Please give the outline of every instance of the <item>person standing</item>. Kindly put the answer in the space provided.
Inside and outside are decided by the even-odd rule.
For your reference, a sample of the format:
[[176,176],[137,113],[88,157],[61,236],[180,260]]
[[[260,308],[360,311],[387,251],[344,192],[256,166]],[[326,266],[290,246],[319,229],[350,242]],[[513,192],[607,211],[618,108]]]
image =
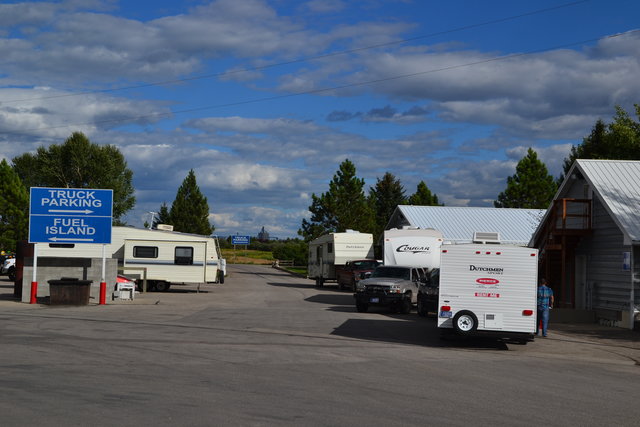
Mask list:
[[554,301],[553,290],[547,286],[547,282],[544,278],[540,280],[537,292],[537,308],[536,331],[536,335],[539,335],[539,330],[540,322],[542,322],[542,336],[547,337],[547,329],[549,317],[549,311],[553,306]]

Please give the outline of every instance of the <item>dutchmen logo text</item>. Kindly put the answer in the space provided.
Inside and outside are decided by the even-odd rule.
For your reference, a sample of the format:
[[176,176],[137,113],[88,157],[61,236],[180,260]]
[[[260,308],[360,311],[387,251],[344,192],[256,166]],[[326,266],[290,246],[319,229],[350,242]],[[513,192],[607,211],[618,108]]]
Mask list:
[[430,252],[430,247],[426,246],[414,246],[406,245],[407,244],[399,246],[396,250],[396,252],[411,252],[415,254],[415,253],[426,252]]
[[469,267],[469,271],[479,271],[484,272],[490,274],[503,274],[504,270],[502,267],[490,267],[480,266],[470,265]]

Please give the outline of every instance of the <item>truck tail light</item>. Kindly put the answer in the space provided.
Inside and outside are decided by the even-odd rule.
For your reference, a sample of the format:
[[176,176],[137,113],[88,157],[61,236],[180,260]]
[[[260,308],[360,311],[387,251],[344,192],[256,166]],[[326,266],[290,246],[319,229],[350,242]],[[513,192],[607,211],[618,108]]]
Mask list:
[[522,315],[525,316],[532,316],[533,314],[533,310],[523,310]]
[[441,311],[445,311],[446,312],[451,311],[451,307],[449,306],[441,306]]

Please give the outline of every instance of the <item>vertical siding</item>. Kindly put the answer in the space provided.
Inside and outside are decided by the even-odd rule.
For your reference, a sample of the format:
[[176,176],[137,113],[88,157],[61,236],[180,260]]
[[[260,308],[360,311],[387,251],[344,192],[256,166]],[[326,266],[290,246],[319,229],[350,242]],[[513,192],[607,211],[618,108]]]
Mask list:
[[634,277],[633,276],[634,288],[634,303],[636,306],[640,305],[640,246],[634,245],[633,247],[632,262]]
[[589,237],[584,239],[579,248],[580,253],[585,253],[589,255],[587,267],[587,282],[592,288],[593,308],[609,309],[618,311],[623,310],[628,310],[630,299],[631,271],[623,271],[623,252],[630,251],[632,247],[623,245],[624,239],[623,234],[606,211],[599,199],[594,198],[593,205],[593,234]]

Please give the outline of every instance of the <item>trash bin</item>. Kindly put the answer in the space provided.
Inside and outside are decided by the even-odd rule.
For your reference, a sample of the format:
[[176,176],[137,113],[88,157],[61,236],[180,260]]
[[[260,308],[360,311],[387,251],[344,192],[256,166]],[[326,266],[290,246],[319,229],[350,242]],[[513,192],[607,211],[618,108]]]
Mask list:
[[92,280],[81,280],[73,278],[64,277],[58,280],[50,280],[48,281],[50,288],[50,305],[88,305]]

